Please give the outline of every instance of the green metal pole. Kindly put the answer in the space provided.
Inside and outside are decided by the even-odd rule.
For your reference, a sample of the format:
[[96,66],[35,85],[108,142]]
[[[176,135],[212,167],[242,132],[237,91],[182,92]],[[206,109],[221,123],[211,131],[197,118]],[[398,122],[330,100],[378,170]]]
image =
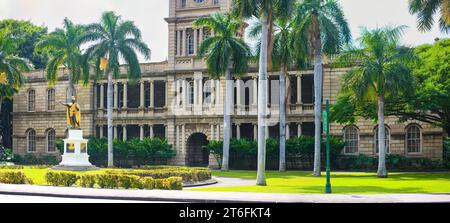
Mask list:
[[330,118],[330,114],[329,101],[327,98],[326,103],[326,127],[326,187],[325,192],[328,193],[332,193],[331,189],[330,176],[330,122],[329,124]]

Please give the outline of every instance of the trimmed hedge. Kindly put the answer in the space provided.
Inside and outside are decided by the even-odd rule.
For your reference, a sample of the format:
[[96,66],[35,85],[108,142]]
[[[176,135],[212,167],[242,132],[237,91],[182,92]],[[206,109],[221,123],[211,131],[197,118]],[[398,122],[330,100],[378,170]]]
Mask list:
[[96,175],[94,174],[84,174],[80,176],[79,181],[80,186],[81,186],[85,188],[93,188],[95,186],[96,182]]
[[211,171],[206,168],[193,168],[171,167],[160,169],[151,169],[129,170],[107,170],[106,172],[107,174],[124,175],[133,175],[141,177],[151,177],[154,179],[161,179],[173,177],[181,177],[183,182],[194,182],[205,181],[211,179]]
[[69,187],[73,185],[78,181],[79,177],[77,174],[73,173],[66,172],[62,172],[48,171],[45,175],[46,182],[50,185],[55,186],[64,186]]
[[17,171],[13,170],[11,171],[1,171],[0,174],[0,183],[9,184],[32,184],[32,180],[26,177],[24,172],[22,171]]
[[[149,165],[163,165],[167,164],[167,160],[175,156],[177,152],[168,144],[167,140],[158,138],[145,138],[144,140],[134,139],[127,141],[114,140],[113,144],[114,150],[114,162],[116,166],[126,168],[134,166]],[[90,156],[89,161],[96,166],[107,166],[107,138],[98,139],[100,138],[90,138],[88,142],[88,153]],[[61,140],[57,142],[57,146],[62,154],[64,143]]]

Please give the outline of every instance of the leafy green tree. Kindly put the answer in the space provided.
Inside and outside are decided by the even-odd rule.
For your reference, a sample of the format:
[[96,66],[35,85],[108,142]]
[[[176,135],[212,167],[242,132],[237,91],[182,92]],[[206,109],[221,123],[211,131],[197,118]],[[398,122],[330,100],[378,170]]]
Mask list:
[[364,117],[371,118],[378,121],[378,141],[379,161],[377,175],[379,177],[387,177],[386,160],[385,128],[384,121],[386,112],[385,107],[385,98],[399,98],[406,97],[413,94],[414,88],[414,79],[411,70],[408,65],[414,62],[416,58],[413,49],[403,47],[399,45],[399,40],[405,30],[405,26],[398,27],[387,27],[371,30],[363,29],[361,36],[358,40],[361,47],[351,48],[342,54],[339,59],[340,62],[352,62],[357,61],[359,65],[352,69],[342,77],[342,88],[339,94],[336,105],[333,108],[333,113],[338,117],[346,116],[339,113],[357,110]]
[[435,22],[434,18],[438,12],[440,14],[439,21],[439,26],[441,31],[446,33],[450,33],[450,0],[409,0],[409,9],[411,14],[417,15],[418,25],[419,30],[424,31],[430,31]]
[[[81,43],[93,43],[85,51],[86,58],[92,58],[95,62],[97,78],[103,78],[105,73],[108,82],[107,95],[107,111],[108,133],[108,167],[114,167],[113,156],[113,125],[112,121],[113,105],[113,78],[119,78],[120,74],[120,57],[127,63],[128,77],[132,80],[140,79],[141,75],[141,69],[137,54],[138,52],[144,55],[146,59],[150,58],[151,51],[147,45],[142,39],[141,32],[132,21],[122,21],[121,17],[110,11],[103,14],[99,23],[90,24],[86,28],[86,33],[81,39]],[[106,59],[108,62],[103,73],[102,69],[101,61]],[[89,72],[89,69],[84,69],[85,72]]]
[[[83,74],[88,74],[88,72],[83,72],[82,69],[88,69],[84,63],[87,63],[82,54],[80,48],[82,43],[81,40],[85,32],[83,26],[74,24],[69,19],[65,18],[63,23],[65,28],[63,29],[58,28],[44,39],[37,43],[36,48],[39,51],[45,51],[50,52],[50,59],[46,67],[46,78],[52,86],[58,80],[59,74],[59,69],[62,65],[68,70],[69,74],[68,76],[69,86],[67,94],[67,101],[71,103],[71,97],[76,94],[74,84],[78,83]],[[83,76],[84,83],[87,83],[89,79],[89,75]]]
[[314,75],[315,131],[315,148],[314,171],[314,176],[320,176],[321,172],[320,167],[320,152],[322,104],[323,76],[323,66],[322,59],[323,53],[330,55],[339,53],[343,45],[351,41],[351,33],[341,6],[336,0],[304,0],[298,7],[296,14],[297,15],[296,22],[297,39],[296,44],[298,49],[303,49],[304,45],[303,41],[307,35],[308,44],[311,48],[314,60]]
[[11,99],[12,97],[23,84],[25,80],[24,79],[23,72],[27,72],[31,70],[32,66],[28,60],[11,54],[16,50],[17,45],[8,30],[4,29],[5,30],[0,30],[0,112],[2,103],[3,105],[3,100],[7,99]]
[[226,84],[224,114],[224,134],[222,170],[229,171],[229,156],[231,132],[231,117],[233,86],[232,74],[239,75],[245,74],[248,69],[248,60],[251,54],[250,49],[244,41],[236,35],[239,31],[243,24],[238,20],[229,14],[215,14],[210,16],[197,19],[194,23],[195,26],[202,27],[206,27],[213,31],[215,35],[206,39],[199,47],[198,56],[206,59],[207,68],[210,75],[214,80],[221,76],[225,76]]
[[[235,0],[233,6],[233,13],[237,14],[244,18],[257,18],[261,23],[261,40],[259,58],[259,65],[258,86],[259,92],[267,92],[268,76],[267,77],[268,60],[271,63],[270,57],[273,46],[273,21],[277,18],[287,17],[295,4],[295,0]],[[267,110],[267,94],[258,94],[258,164],[256,185],[267,186],[265,173],[266,151],[266,147],[265,143],[266,138],[265,134]]]
[[46,52],[41,52],[35,50],[36,43],[46,37],[47,33],[47,28],[43,26],[37,26],[28,21],[21,21],[10,19],[0,20],[0,30],[9,30],[10,36],[16,44],[16,47],[12,53],[13,54],[19,57],[28,59],[33,65],[35,69],[41,69],[45,67],[48,60],[48,56]]

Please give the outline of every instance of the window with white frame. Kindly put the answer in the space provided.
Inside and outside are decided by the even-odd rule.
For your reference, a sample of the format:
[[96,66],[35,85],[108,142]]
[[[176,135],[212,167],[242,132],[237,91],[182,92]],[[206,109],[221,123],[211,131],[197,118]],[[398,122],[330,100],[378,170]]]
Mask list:
[[219,5],[220,1],[221,0],[213,0],[213,5]]
[[[384,141],[386,149],[386,153],[390,153],[390,131],[388,127],[385,127],[385,139]],[[375,150],[377,154],[379,151],[379,142],[378,131],[378,127],[377,127],[374,134],[375,136],[374,140],[375,142]]]
[[31,129],[27,131],[27,151],[30,152],[36,152],[36,133],[34,129]]
[[47,152],[51,153],[56,151],[56,147],[55,143],[56,133],[54,129],[51,129],[47,131],[46,138],[46,142]]
[[408,127],[406,131],[406,142],[407,152],[410,153],[420,153],[421,151],[421,132],[420,128],[416,125],[412,125]]
[[31,89],[28,92],[28,111],[31,112],[35,111],[35,90]]
[[49,89],[47,92],[47,110],[50,111],[54,111],[55,109],[55,89]]
[[188,96],[187,101],[188,103],[186,104],[190,105],[193,105],[194,103],[194,80],[190,79],[187,80],[188,88],[188,93],[187,97]]
[[203,92],[203,100],[204,98],[203,103],[206,104],[211,104],[211,94],[212,90],[211,85],[212,81],[211,80],[207,80],[203,85],[204,85]]
[[359,147],[359,138],[358,129],[354,126],[349,126],[344,129],[344,136],[345,148],[344,153],[347,154],[353,154],[358,153]]

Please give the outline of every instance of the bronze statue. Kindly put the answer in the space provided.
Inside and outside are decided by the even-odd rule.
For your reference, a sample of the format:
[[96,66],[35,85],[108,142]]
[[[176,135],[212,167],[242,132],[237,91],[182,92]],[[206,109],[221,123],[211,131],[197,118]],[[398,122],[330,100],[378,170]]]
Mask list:
[[72,102],[70,103],[60,103],[63,104],[65,107],[66,105],[66,113],[67,125],[72,129],[80,129],[81,113],[79,104],[78,104],[75,96],[72,96]]

